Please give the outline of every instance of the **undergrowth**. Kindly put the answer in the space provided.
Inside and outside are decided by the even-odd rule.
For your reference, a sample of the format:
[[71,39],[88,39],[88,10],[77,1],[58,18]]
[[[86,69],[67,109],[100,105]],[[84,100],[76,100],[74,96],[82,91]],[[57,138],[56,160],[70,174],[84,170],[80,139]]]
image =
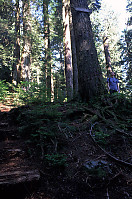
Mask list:
[[[0,81],[0,100],[4,103],[11,104],[16,107],[20,107],[18,112],[16,121],[19,125],[19,129],[20,135],[26,137],[28,143],[35,145],[39,153],[39,156],[47,161],[52,161],[53,165],[57,164],[57,159],[55,163],[55,159],[51,156],[51,152],[56,156],[54,157],[59,157],[59,161],[63,157],[61,153],[63,147],[68,140],[69,139],[73,139],[80,132],[88,131],[93,126],[92,130],[92,134],[99,145],[110,151],[118,151],[117,148],[118,138],[117,134],[120,134],[120,143],[125,144],[126,142],[128,149],[130,145],[131,136],[129,137],[129,134],[130,133],[132,118],[131,120],[132,111],[131,113],[132,107],[131,98],[130,94],[116,93],[112,95],[108,95],[102,96],[97,99],[94,99],[86,103],[79,102],[74,100],[68,103],[61,102],[64,101],[60,99],[61,103],[49,102],[49,99],[46,99],[45,96],[46,91],[43,85],[39,85],[34,82],[33,83],[21,82],[17,87],[4,81]],[[128,139],[126,137],[130,138],[128,142]],[[65,161],[61,161],[65,164]]]
[[[15,107],[26,105],[33,103],[39,104],[40,103],[46,102],[50,102],[52,99],[47,96],[48,91],[43,83],[39,84],[36,82],[29,82],[21,81],[17,86],[8,82],[2,81],[0,81],[0,99],[4,105],[5,104],[11,105]],[[63,95],[59,95],[59,98],[57,99],[54,100],[56,101],[63,102],[65,98]],[[61,91],[58,90],[59,94]]]
[[[22,136],[26,137],[27,141],[32,145],[35,145],[38,155],[51,166],[55,166],[56,165],[61,166],[66,164],[66,160],[63,156],[63,149],[69,139],[74,139],[74,137],[78,135],[79,132],[89,131],[89,130],[93,125],[92,131],[92,135],[97,143],[102,147],[116,155],[121,151],[120,156],[122,158],[123,151],[124,150],[129,151],[131,144],[131,135],[129,138],[129,131],[131,127],[131,111],[132,105],[130,100],[123,95],[119,95],[105,96],[99,101],[94,101],[91,103],[79,103],[81,102],[71,103],[73,102],[60,104],[61,103],[51,103],[29,104],[29,106],[20,112],[17,118],[17,122],[19,123],[19,131]],[[121,146],[126,144],[127,144],[127,148],[123,147]],[[122,147],[123,150],[119,149]]]

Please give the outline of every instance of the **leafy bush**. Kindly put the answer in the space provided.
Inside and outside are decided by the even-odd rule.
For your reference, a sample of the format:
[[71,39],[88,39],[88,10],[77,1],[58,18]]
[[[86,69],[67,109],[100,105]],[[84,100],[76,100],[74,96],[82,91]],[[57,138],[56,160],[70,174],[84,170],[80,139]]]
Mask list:
[[4,80],[3,80],[1,81],[0,82],[0,100],[5,101],[6,98],[9,94],[9,88],[7,82],[6,84]]

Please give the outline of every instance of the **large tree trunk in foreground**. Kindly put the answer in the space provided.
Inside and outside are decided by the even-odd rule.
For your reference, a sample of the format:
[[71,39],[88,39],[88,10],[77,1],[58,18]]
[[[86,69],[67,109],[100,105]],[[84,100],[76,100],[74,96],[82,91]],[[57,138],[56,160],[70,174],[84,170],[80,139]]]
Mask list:
[[80,1],[78,0],[71,0],[72,13],[73,19],[73,24],[75,37],[76,47],[77,56],[78,72],[78,76],[79,92],[80,96],[83,101],[86,101],[94,97],[97,97],[102,93],[104,89],[103,84],[103,80],[102,75],[97,56],[97,52],[95,48],[95,45],[93,40],[93,36],[91,24],[89,15],[90,15],[88,8],[87,1],[87,0]]

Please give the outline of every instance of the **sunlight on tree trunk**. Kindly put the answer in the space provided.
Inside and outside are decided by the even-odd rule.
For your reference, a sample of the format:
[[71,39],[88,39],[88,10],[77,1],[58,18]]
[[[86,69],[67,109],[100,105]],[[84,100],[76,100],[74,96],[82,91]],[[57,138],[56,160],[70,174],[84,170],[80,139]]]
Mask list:
[[70,1],[68,0],[64,0],[63,3],[64,3],[63,8],[63,15],[64,31],[64,35],[65,39],[64,37],[65,49],[65,70],[66,80],[67,96],[68,100],[72,99],[73,95],[73,75],[72,62],[71,45],[70,27],[69,22],[69,5]]
[[16,39],[14,52],[14,56],[13,71],[13,82],[16,86],[20,81],[21,77],[20,60],[20,11],[19,4],[19,0],[16,1],[15,10],[16,8],[15,13],[15,27]]
[[27,1],[28,0],[23,0],[23,34],[24,42],[22,56],[22,62],[21,60],[22,66],[22,78],[24,81],[28,81],[28,83],[30,79],[30,75],[31,59],[31,35],[30,37],[31,31],[31,21],[30,6],[30,2],[29,0]]

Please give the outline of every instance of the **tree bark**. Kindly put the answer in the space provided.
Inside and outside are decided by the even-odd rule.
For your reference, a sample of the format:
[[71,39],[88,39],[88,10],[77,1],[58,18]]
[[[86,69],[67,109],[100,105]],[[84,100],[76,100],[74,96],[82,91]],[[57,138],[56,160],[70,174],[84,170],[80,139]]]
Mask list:
[[130,17],[130,18],[127,25],[127,30],[125,35],[125,39],[127,46],[127,55],[128,61],[127,59],[128,64],[128,68],[127,75],[128,85],[132,85],[132,46],[131,42],[132,38],[132,28],[131,30],[132,22],[132,17]]
[[15,24],[16,40],[14,48],[14,56],[13,71],[13,82],[16,86],[20,81],[21,77],[21,73],[20,58],[20,11],[19,4],[19,0],[16,0],[16,3],[15,8],[16,6],[15,15],[15,21],[16,19]]
[[109,50],[108,37],[106,36],[104,36],[103,39],[104,50],[106,63],[107,76],[108,78],[111,72],[112,72],[112,68],[111,63]]
[[66,83],[67,95],[67,99],[69,100],[73,98],[73,75],[72,62],[71,45],[71,37],[70,33],[69,16],[69,2],[70,4],[69,0],[64,0],[63,3],[64,3],[63,6],[63,14],[64,30],[64,37],[65,53],[65,67]]
[[51,85],[51,63],[50,48],[50,34],[49,23],[48,8],[48,2],[50,1],[46,0],[43,0],[43,6],[44,22],[44,39],[45,55],[45,64],[44,69],[46,84],[46,96],[47,96],[49,101],[51,101],[51,90],[52,92]]
[[24,45],[23,46],[22,59],[21,63],[22,69],[22,78],[24,81],[28,81],[29,83],[30,78],[30,74],[31,58],[31,35],[30,37],[31,31],[31,21],[30,17],[31,19],[30,8],[30,0],[23,0],[23,36],[24,42],[23,40]]
[[[87,101],[91,98],[100,96],[104,90],[102,74],[101,69],[98,62],[97,53],[93,39],[93,36],[89,13],[91,12],[88,9],[87,0],[79,1],[81,0],[71,0],[71,4],[73,20],[73,24],[75,36],[76,48],[77,55],[78,75],[78,84],[79,92],[80,96],[83,101]],[[80,9],[75,9],[77,8],[82,8]]]
[[76,49],[75,38],[73,24],[72,18],[71,7],[70,10],[70,15],[69,13],[70,17],[70,26],[71,40],[72,56],[73,73],[73,94],[75,98],[78,94],[78,73],[77,62]]

